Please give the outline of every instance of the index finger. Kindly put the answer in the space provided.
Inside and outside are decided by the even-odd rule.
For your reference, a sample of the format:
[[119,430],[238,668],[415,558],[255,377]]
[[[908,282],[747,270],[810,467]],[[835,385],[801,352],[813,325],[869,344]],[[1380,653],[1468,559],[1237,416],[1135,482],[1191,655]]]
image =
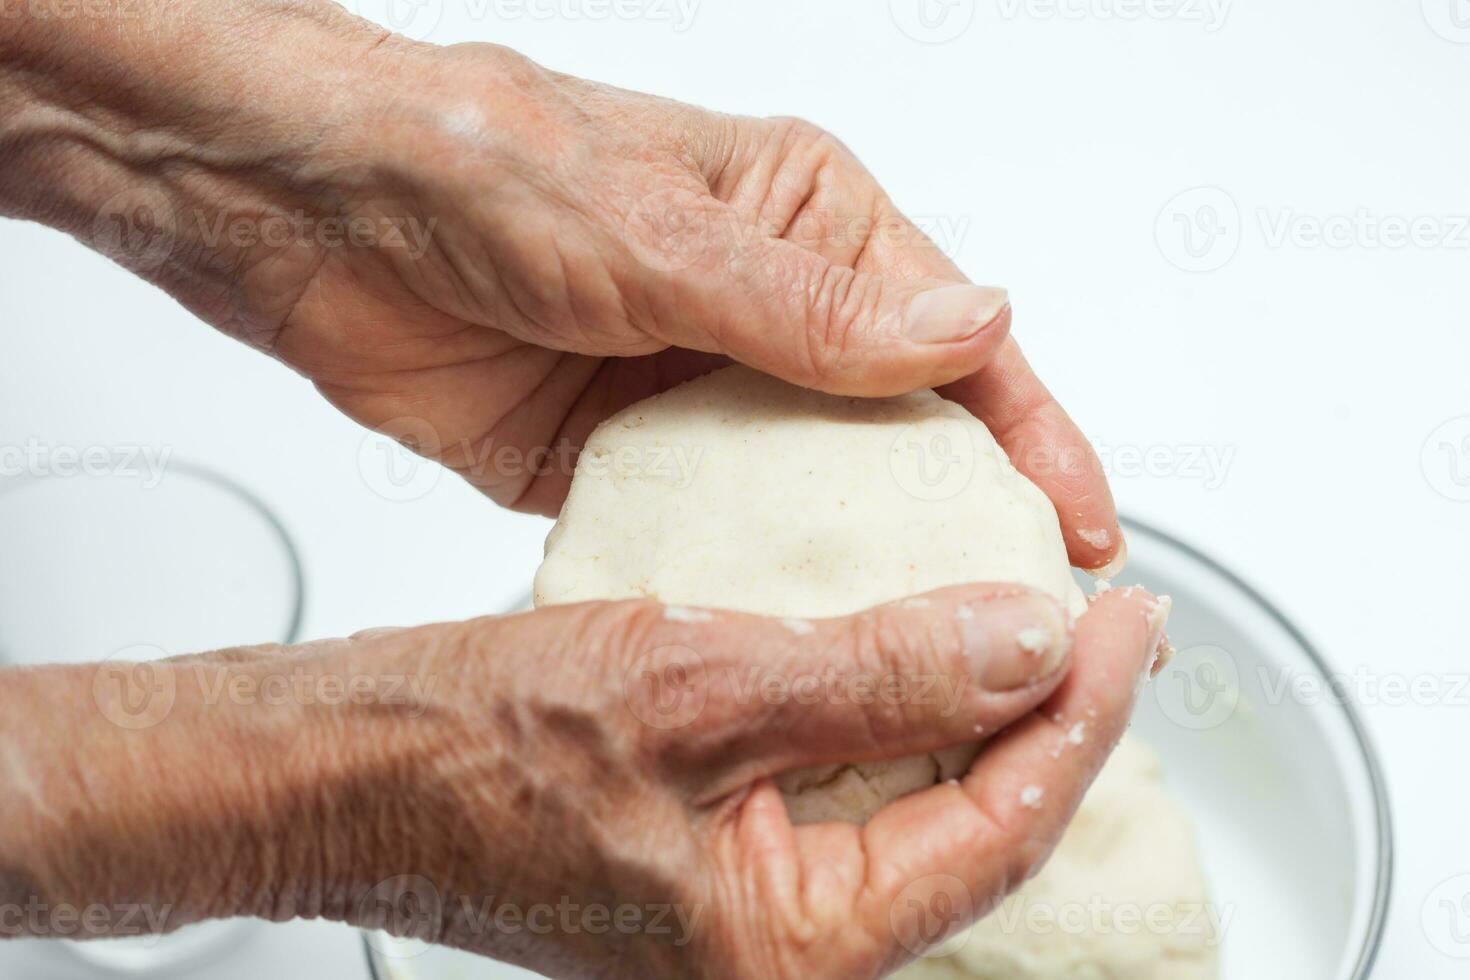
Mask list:
[[[1105,578],[1118,572],[1126,559],[1126,547],[1108,482],[1091,444],[1032,370],[1014,337],[1008,337],[986,364],[975,373],[937,389],[942,396],[959,403],[988,426],[1015,466],[1042,489],[1056,508],[1071,563]],[[951,259],[889,203],[883,207],[885,224],[903,226],[903,232],[873,237],[857,263],[857,268],[886,276],[968,281]]]
[[1105,579],[1119,572],[1126,560],[1126,545],[1118,519],[1115,504],[1100,462],[1088,440],[1032,370],[1014,339],[1010,337],[980,371],[938,389],[941,395],[960,404],[985,423],[1014,464],[1049,497],[1057,511],[1070,562]]

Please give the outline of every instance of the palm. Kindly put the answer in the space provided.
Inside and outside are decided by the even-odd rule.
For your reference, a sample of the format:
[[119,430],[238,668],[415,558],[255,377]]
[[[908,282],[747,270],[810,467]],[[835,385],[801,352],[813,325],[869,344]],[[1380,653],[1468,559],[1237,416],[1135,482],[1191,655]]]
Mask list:
[[[696,376],[724,360],[716,356],[674,348],[629,358],[604,358],[552,350],[447,314],[359,253],[349,259],[329,256],[278,337],[275,354],[310,378],[329,401],[359,423],[413,441],[416,448],[448,465],[501,504],[534,513],[555,514],[570,482],[569,454],[603,418],[625,406]],[[563,450],[539,466],[548,450]]]

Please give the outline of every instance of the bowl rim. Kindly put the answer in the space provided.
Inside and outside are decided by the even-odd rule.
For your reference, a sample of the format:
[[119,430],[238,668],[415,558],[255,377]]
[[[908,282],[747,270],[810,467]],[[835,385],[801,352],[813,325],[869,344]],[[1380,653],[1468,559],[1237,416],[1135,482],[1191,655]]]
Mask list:
[[[289,645],[300,640],[305,613],[307,595],[304,566],[300,550],[284,521],[260,495],[237,479],[209,465],[188,459],[170,456],[166,464],[166,471],[191,479],[222,492],[235,500],[264,521],[279,544],[287,564],[291,602],[285,626],[277,635],[278,642]],[[0,498],[29,489],[46,486],[47,481],[69,479],[64,477],[25,474],[0,481]],[[87,479],[120,480],[115,474]]]
[[[1363,931],[1363,940],[1348,980],[1368,980],[1381,950],[1392,892],[1395,854],[1392,812],[1385,775],[1379,752],[1363,718],[1351,701],[1342,699],[1332,705],[1342,712],[1357,748],[1374,802],[1373,812],[1376,859],[1372,874],[1373,894],[1369,915]],[[1120,523],[1128,533],[1145,535],[1197,562],[1235,588],[1248,600],[1254,603],[1292,639],[1320,673],[1329,677],[1333,668],[1319,650],[1283,611],[1262,593],[1225,565],[1171,533],[1133,517],[1122,514]],[[368,933],[364,931],[361,938],[371,980],[392,980],[380,971]]]

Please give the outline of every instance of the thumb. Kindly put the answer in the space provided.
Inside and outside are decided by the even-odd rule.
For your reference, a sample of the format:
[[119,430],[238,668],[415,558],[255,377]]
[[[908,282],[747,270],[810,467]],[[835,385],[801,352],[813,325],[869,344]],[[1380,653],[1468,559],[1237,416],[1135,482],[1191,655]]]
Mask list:
[[934,279],[901,280],[841,266],[799,245],[744,229],[732,211],[702,221],[698,261],[671,273],[659,291],[672,302],[665,316],[654,313],[660,339],[678,346],[724,355],[792,383],[840,395],[886,396],[949,383],[981,369],[1000,348],[1010,328],[1010,306],[1006,290]]
[[688,662],[680,678],[686,688],[696,687],[695,708],[669,733],[705,798],[716,798],[767,775],[814,765],[899,758],[968,743],[997,732],[1028,713],[1052,693],[1065,675],[1072,643],[1072,625],[1066,613],[1052,597],[1013,585],[957,586],[846,617],[824,620],[778,620],[732,612],[667,608],[649,629],[637,631],[641,649],[681,651]]
[[1056,600],[1040,591],[1009,585],[955,586],[841,619],[826,621],[781,663],[793,691],[801,691],[801,678],[818,676],[817,698],[790,698],[774,703],[753,739],[754,754],[771,771],[841,762],[873,761],[921,754],[979,740],[1008,727],[1044,701],[1066,677],[1073,641],[1071,618]]

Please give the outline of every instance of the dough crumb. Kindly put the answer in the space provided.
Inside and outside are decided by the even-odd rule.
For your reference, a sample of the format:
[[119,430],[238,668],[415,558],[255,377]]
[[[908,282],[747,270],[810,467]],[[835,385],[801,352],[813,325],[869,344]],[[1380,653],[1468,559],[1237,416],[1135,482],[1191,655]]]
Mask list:
[[685,623],[700,623],[713,621],[714,617],[711,613],[705,610],[671,605],[664,608],[663,617],[666,621]]
[[805,636],[810,635],[815,632],[815,626],[809,621],[804,619],[794,618],[786,618],[781,620],[782,625],[791,632],[799,636]]
[[1106,529],[1084,529],[1077,529],[1077,534],[1082,540],[1095,549],[1103,550],[1110,546],[1112,539],[1111,533]]
[[1152,669],[1155,676],[1174,659],[1177,651],[1170,637],[1166,634],[1161,641]]
[[1094,595],[1100,595],[1111,590],[1112,586],[1111,582],[1107,579],[1103,578],[1098,578],[1094,584]]
[[978,724],[975,725],[973,730],[975,734],[980,735],[984,734],[985,730],[983,725]]
[[1038,656],[1046,653],[1050,646],[1050,635],[1045,629],[1030,627],[1018,632],[1016,638],[1017,645],[1026,653]]
[[1043,791],[1040,787],[1032,785],[1024,788],[1021,793],[1020,797],[1020,801],[1023,806],[1032,809],[1040,809]]
[[1079,722],[1071,726],[1067,734],[1067,740],[1070,744],[1079,746],[1085,744],[1085,723]]

